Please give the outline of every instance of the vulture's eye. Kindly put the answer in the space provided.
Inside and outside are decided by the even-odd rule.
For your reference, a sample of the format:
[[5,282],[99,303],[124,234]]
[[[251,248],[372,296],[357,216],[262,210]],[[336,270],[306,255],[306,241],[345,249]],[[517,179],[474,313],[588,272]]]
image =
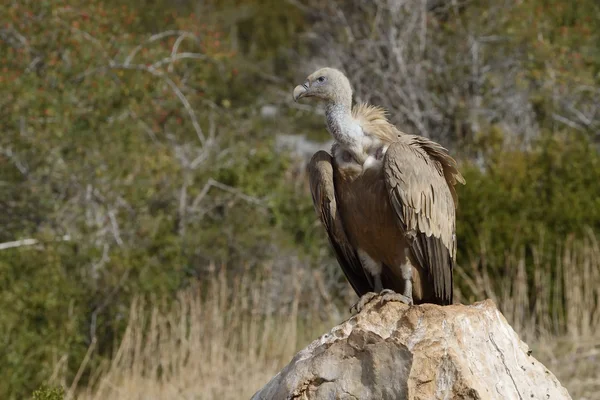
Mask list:
[[321,76],[317,78],[317,81],[320,83],[322,83],[327,79],[323,76]]

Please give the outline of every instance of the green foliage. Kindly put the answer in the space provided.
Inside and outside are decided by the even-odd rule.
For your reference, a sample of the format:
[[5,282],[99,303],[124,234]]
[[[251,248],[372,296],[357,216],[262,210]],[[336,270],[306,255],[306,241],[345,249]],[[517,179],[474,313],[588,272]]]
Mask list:
[[4,338],[0,359],[0,364],[7,373],[0,385],[4,398],[10,398],[8,394],[17,394],[25,390],[29,392],[52,373],[54,366],[49,361],[56,360],[66,354],[71,354],[71,368],[76,368],[87,347],[82,329],[86,318],[85,287],[76,283],[80,282],[77,258],[55,246],[49,246],[42,251],[20,250],[8,251],[10,255],[3,254],[0,260],[0,273],[2,277],[0,288],[0,306],[3,311],[0,320],[0,335]]
[[43,387],[33,392],[32,400],[64,400],[64,390],[62,387],[56,388]]
[[[0,18],[9,22],[0,45],[3,91],[0,101],[0,174],[1,194],[0,243],[28,237],[39,241],[38,246],[24,246],[0,251],[0,334],[3,338],[0,367],[6,377],[0,381],[0,398],[22,398],[52,374],[57,361],[66,356],[66,379],[70,382],[93,339],[98,340],[88,367],[95,368],[103,357],[109,356],[125,325],[132,295],[169,296],[203,274],[203,270],[210,262],[253,265],[270,256],[272,245],[295,246],[294,232],[285,233],[286,214],[306,213],[306,192],[294,203],[296,189],[285,184],[286,159],[274,157],[264,136],[252,138],[253,124],[243,127],[231,120],[226,107],[231,107],[229,83],[235,79],[231,51],[221,33],[206,25],[196,24],[192,17],[173,17],[170,23],[180,31],[150,41],[139,22],[139,13],[127,7],[110,8],[99,1],[52,1],[14,2],[0,11]],[[183,58],[168,62],[174,48]],[[222,187],[210,187],[211,179]],[[67,234],[71,240],[57,240]],[[85,382],[90,369],[81,376]]]
[[512,151],[488,146],[483,167],[468,162],[462,169],[468,185],[459,188],[458,233],[461,259],[465,261],[469,258],[485,253],[496,261],[495,265],[502,266],[504,255],[508,250],[537,245],[543,235],[550,247],[562,242],[571,234],[581,236],[588,229],[600,232],[600,156],[597,149],[584,134],[573,133],[557,134],[552,135],[546,134],[534,143],[532,151]]

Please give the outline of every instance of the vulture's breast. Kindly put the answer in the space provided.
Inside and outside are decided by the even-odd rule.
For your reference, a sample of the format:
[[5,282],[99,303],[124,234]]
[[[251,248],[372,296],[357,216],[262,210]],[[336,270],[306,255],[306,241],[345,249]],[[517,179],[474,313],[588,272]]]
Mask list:
[[370,168],[359,174],[356,169],[337,167],[335,171],[335,184],[336,198],[345,230],[353,246],[360,248],[366,252],[375,260],[391,265],[401,262],[405,259],[405,241],[404,236],[398,225],[396,215],[391,205],[387,192],[382,167]]

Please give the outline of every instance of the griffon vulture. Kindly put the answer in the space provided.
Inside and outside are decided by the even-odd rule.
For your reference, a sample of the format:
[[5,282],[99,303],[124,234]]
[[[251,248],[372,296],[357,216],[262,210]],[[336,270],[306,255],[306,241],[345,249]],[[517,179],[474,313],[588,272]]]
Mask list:
[[322,150],[313,155],[308,167],[310,185],[315,209],[326,230],[337,259],[349,282],[360,298],[353,310],[358,311],[374,297],[381,296],[383,301],[395,300],[409,304],[432,303],[443,305],[451,304],[453,299],[453,267],[456,253],[455,214],[457,197],[454,185],[458,182],[465,183],[455,161],[441,145],[423,137],[403,133],[388,121],[384,109],[366,104],[352,105],[352,88],[344,73],[332,68],[322,68],[311,74],[303,84],[296,86],[293,92],[294,101],[311,97],[325,101],[327,129],[335,140],[330,154]]

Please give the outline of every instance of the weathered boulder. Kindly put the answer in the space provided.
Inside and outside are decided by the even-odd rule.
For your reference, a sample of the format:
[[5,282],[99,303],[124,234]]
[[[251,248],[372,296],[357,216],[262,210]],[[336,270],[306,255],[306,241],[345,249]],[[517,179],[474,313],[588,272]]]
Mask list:
[[410,307],[401,303],[372,301],[357,315],[340,324],[296,354],[290,363],[253,396],[252,400],[307,399],[415,399],[421,400],[442,399],[554,399],[570,399],[568,392],[558,381],[554,375],[532,356],[527,345],[522,342],[492,301],[487,300],[471,305],[438,306],[429,304]]

